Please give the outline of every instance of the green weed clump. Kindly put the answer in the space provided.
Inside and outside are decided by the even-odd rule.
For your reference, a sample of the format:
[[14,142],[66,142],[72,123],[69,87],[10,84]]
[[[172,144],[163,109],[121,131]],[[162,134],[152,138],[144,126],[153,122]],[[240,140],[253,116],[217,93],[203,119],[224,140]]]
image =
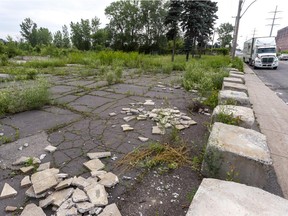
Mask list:
[[241,122],[241,118],[239,117],[234,117],[232,113],[228,114],[224,112],[221,112],[216,116],[215,121],[224,123],[226,124],[239,126]]
[[231,67],[238,69],[238,70],[243,72],[244,70],[244,64],[242,60],[243,59],[241,59],[237,57],[235,57],[232,61],[231,59],[231,64],[230,62]]
[[35,82],[27,81],[21,84],[21,85],[14,83],[10,85],[6,88],[0,90],[0,116],[4,115],[8,113],[15,113],[40,108],[46,104],[48,104],[50,101],[48,89],[48,83],[44,80],[38,80]]
[[66,66],[66,61],[62,59],[47,59],[49,60],[44,60],[36,61],[38,60],[26,62],[24,65],[25,67],[36,68],[40,68],[57,67],[62,67]]

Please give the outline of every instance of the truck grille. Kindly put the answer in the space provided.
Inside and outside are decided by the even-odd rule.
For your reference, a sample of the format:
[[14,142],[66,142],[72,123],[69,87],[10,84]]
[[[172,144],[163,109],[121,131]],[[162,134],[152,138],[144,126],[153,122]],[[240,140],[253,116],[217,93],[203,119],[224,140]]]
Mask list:
[[274,59],[273,57],[268,57],[270,58],[262,58],[262,63],[273,63]]

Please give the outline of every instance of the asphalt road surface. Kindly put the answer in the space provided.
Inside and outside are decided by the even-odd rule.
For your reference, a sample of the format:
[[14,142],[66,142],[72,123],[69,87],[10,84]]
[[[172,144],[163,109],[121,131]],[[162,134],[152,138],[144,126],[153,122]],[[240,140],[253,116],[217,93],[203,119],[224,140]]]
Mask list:
[[272,90],[288,105],[288,61],[280,61],[279,64],[278,68],[276,70],[270,69],[253,69],[253,70],[257,75],[265,84],[267,86]]

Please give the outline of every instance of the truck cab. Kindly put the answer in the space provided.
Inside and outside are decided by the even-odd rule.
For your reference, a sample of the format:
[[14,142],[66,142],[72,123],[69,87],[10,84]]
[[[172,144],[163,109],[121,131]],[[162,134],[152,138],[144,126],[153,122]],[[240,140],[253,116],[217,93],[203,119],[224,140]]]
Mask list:
[[277,69],[278,65],[278,59],[276,55],[276,42],[274,37],[261,37],[259,38],[253,38],[249,40],[244,43],[243,56],[243,61],[247,63],[255,68],[270,68]]

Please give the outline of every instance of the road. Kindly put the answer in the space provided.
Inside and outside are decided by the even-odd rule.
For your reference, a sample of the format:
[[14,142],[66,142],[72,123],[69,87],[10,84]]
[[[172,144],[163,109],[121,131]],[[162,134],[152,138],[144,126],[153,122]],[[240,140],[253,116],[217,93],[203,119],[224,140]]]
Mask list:
[[288,104],[288,61],[281,61],[280,60],[279,65],[277,70],[269,69],[253,69],[253,70],[257,75],[265,84],[267,86],[272,90],[287,104]]

